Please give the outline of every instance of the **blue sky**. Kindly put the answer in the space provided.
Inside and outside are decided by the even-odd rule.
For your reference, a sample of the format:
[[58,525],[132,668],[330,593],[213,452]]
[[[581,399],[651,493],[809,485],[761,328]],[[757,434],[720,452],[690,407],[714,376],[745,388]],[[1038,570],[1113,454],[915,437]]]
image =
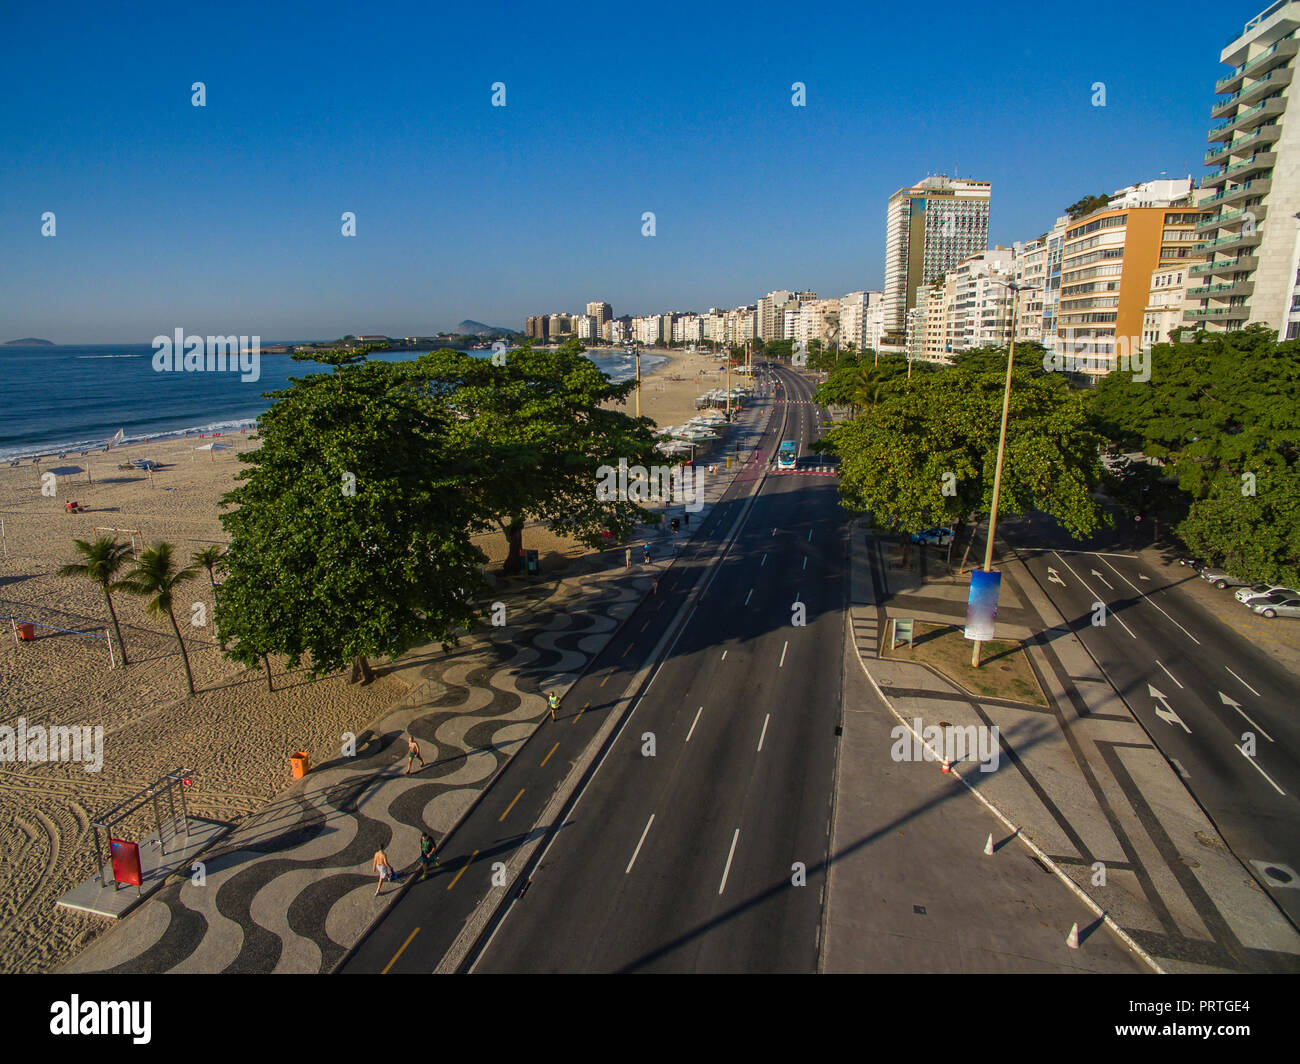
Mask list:
[[[1159,176],[1201,175],[1220,49],[1264,4],[1142,2],[1102,12],[1049,3],[919,5],[476,4],[344,5],[294,3],[6,5],[0,71],[0,340],[33,335],[64,343],[143,343],[174,328],[288,339],[359,333],[430,334],[467,318],[521,329],[526,313],[581,310],[588,300],[608,299],[617,314],[741,305],[774,288],[809,287],[826,296],[882,286],[886,197],[933,171],[993,181],[991,243],[1034,238],[1078,197]],[[340,236],[341,212],[356,211],[357,237]],[[190,106],[192,82],[206,83],[207,107]],[[57,236],[41,237],[41,213],[56,212]],[[807,84],[807,107],[791,106],[792,82]],[[642,212],[656,212],[657,236],[641,236]],[[491,107],[491,85],[505,82],[507,107]],[[1106,107],[1090,105],[1096,81],[1106,84]]]

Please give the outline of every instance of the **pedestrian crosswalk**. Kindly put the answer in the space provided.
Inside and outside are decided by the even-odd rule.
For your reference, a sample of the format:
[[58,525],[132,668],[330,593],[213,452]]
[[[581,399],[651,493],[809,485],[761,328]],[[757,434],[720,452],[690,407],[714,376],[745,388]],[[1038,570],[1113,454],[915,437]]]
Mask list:
[[879,648],[879,621],[875,607],[855,607],[851,611],[851,620],[853,631],[853,637],[859,649],[865,656],[876,656]]
[[821,468],[810,468],[789,470],[775,469],[771,470],[772,475],[802,475],[825,476],[837,476],[839,471],[837,466]]

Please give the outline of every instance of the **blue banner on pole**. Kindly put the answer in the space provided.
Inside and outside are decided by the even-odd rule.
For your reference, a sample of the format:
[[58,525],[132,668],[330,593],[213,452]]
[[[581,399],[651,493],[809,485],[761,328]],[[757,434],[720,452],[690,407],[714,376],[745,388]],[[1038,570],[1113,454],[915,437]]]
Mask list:
[[990,641],[994,636],[994,627],[997,611],[1001,574],[997,571],[987,572],[979,570],[972,572],[964,637],[969,640]]

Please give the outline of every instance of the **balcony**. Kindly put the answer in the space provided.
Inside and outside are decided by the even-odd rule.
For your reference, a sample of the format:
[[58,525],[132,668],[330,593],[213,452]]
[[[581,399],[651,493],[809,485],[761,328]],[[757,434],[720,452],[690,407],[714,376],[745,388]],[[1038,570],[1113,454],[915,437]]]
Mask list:
[[1196,298],[1222,300],[1238,296],[1248,296],[1253,293],[1254,281],[1240,281],[1189,288],[1186,292],[1187,298],[1196,299]]
[[1257,245],[1261,239],[1260,232],[1257,226],[1254,232],[1248,234],[1244,232],[1232,234],[1226,237],[1210,241],[1198,243],[1194,246],[1193,251],[1229,250],[1242,247]]
[[1249,148],[1255,148],[1273,142],[1280,136],[1281,128],[1276,124],[1262,126],[1256,131],[1229,144],[1225,143],[1219,147],[1210,149],[1205,156],[1205,165],[1211,165],[1226,160],[1230,155],[1243,153]]
[[1241,179],[1251,173],[1272,169],[1276,162],[1277,154],[1270,152],[1259,152],[1248,159],[1230,166],[1223,168],[1204,178],[1202,182],[1202,187],[1217,187],[1226,184],[1229,178],[1234,177]]
[[1196,226],[1197,234],[1211,232],[1220,228],[1234,228],[1245,223],[1252,222],[1257,225],[1262,221],[1266,214],[1267,208],[1261,204],[1239,210],[1222,212],[1217,215],[1203,219]]
[[1225,204],[1230,203],[1249,195],[1265,195],[1271,188],[1271,177],[1254,181],[1250,181],[1225,189],[1213,196],[1199,202],[1196,206],[1201,209],[1208,209],[1218,204]]
[[1253,256],[1239,256],[1229,259],[1221,259],[1217,261],[1200,264],[1189,268],[1188,274],[1202,276],[1227,275],[1242,271],[1252,271],[1258,266],[1258,259]]
[[1282,98],[1264,100],[1255,106],[1239,112],[1229,120],[1211,128],[1207,139],[1212,142],[1229,140],[1234,131],[1247,131],[1280,114],[1286,109],[1286,100]]
[[1199,308],[1184,310],[1184,321],[1190,321],[1211,319],[1226,320],[1245,320],[1249,315],[1248,308],[1244,307],[1210,308]]

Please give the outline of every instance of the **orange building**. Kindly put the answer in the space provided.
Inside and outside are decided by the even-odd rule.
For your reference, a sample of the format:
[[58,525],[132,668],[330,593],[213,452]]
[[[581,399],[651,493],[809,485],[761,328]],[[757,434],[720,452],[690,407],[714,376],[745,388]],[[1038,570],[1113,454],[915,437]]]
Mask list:
[[1143,323],[1154,271],[1203,259],[1205,252],[1195,250],[1196,224],[1206,213],[1192,206],[1187,196],[1166,205],[1110,205],[1069,224],[1063,246],[1058,334],[1061,354],[1073,357],[1071,369],[1092,375],[1104,375],[1116,368],[1118,355],[1139,350],[1142,345]]

